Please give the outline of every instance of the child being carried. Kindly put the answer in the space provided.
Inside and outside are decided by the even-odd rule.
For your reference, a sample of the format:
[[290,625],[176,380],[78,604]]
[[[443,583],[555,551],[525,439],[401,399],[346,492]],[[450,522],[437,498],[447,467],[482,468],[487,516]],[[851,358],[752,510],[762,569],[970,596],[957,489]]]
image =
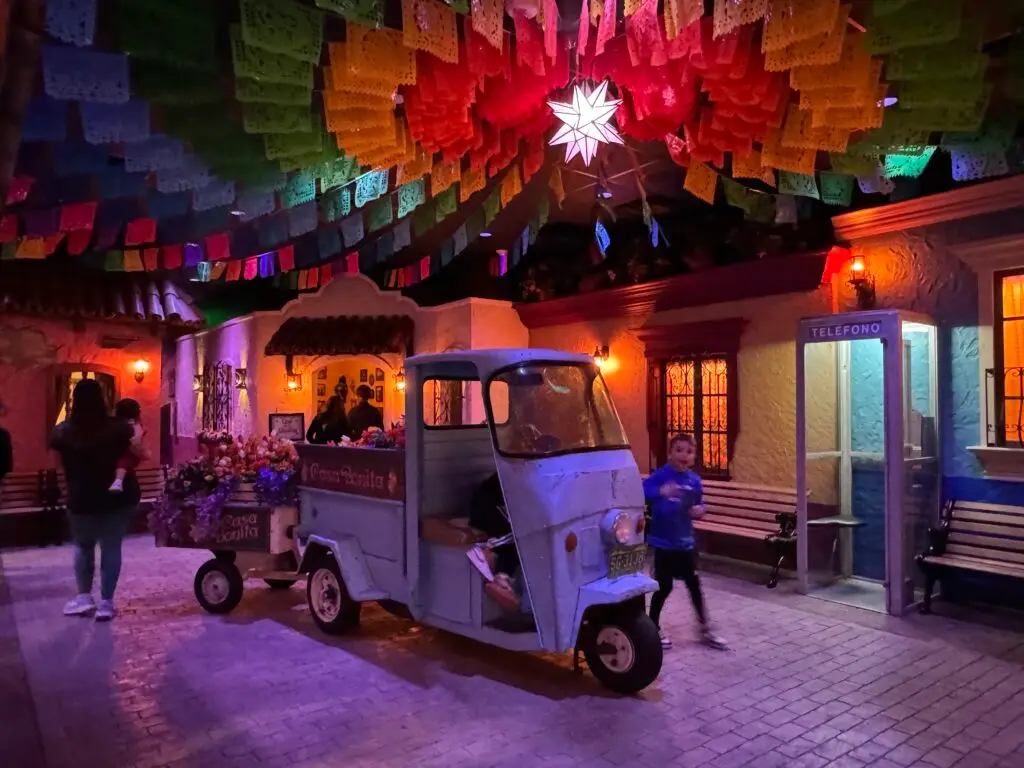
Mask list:
[[115,407],[115,417],[128,423],[133,429],[133,435],[129,449],[118,461],[114,480],[109,488],[111,492],[123,493],[123,485],[128,473],[134,472],[142,461],[149,456],[142,442],[142,438],[146,433],[141,421],[141,409],[137,401],[128,397],[119,401]]

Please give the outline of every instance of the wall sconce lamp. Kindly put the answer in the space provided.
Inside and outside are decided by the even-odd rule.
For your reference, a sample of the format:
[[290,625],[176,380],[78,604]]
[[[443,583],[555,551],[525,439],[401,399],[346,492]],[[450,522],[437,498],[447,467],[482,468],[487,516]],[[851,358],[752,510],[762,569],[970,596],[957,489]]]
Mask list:
[[286,366],[285,387],[285,391],[291,393],[300,392],[302,389],[302,379],[301,374],[293,372],[293,362],[291,356],[286,356],[285,360]]
[[394,390],[397,392],[404,392],[406,385],[404,367],[397,372],[393,374],[394,382]]
[[593,359],[596,365],[600,368],[606,364],[610,357],[610,351],[608,345],[603,345],[596,348],[593,354]]
[[150,366],[149,362],[143,359],[139,359],[133,362],[134,378],[136,382],[141,383],[144,379],[146,374],[149,370]]
[[234,388],[241,390],[245,390],[247,387],[247,369],[243,368],[237,368],[234,372]]
[[874,277],[867,269],[863,258],[857,255],[850,264],[850,277],[847,283],[854,288],[858,308],[862,310],[869,310],[875,308],[876,298]]
[[192,385],[192,390],[195,392],[200,392],[202,388],[202,377],[199,373],[193,376]]

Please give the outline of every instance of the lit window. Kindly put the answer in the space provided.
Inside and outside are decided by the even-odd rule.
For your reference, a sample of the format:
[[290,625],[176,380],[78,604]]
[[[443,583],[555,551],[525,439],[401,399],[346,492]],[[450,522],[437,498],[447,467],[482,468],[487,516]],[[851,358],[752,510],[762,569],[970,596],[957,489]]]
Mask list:
[[1024,446],[1024,350],[1024,271],[996,273],[994,340],[996,367],[989,372],[993,384],[995,412],[989,416],[989,436],[994,438],[995,445],[1014,447]]
[[668,444],[675,435],[685,433],[693,436],[697,446],[696,472],[710,476],[727,476],[729,457],[729,412],[728,365],[724,357],[693,356],[682,358],[673,358],[662,363],[662,406],[664,447],[658,451],[659,463],[664,463],[667,454]]

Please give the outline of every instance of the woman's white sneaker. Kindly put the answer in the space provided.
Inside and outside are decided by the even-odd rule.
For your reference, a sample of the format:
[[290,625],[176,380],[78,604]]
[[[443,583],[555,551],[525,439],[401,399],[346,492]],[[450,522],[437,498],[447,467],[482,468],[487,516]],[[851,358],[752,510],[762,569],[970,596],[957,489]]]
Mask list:
[[79,594],[64,605],[63,614],[66,616],[84,616],[89,614],[96,610],[96,604],[90,594]]
[[111,621],[115,616],[115,609],[112,600],[101,600],[96,608],[95,619],[97,621]]

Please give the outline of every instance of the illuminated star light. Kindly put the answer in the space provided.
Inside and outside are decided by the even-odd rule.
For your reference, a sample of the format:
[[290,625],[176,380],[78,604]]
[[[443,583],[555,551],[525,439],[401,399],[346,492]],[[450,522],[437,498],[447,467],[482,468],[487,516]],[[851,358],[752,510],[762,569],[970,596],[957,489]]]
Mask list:
[[554,114],[563,124],[549,142],[549,146],[566,145],[565,163],[570,161],[579,154],[587,167],[595,156],[599,145],[603,143],[624,144],[614,125],[608,124],[617,107],[621,104],[621,100],[606,101],[608,81],[604,81],[588,97],[578,85],[574,86],[572,103],[547,102]]

